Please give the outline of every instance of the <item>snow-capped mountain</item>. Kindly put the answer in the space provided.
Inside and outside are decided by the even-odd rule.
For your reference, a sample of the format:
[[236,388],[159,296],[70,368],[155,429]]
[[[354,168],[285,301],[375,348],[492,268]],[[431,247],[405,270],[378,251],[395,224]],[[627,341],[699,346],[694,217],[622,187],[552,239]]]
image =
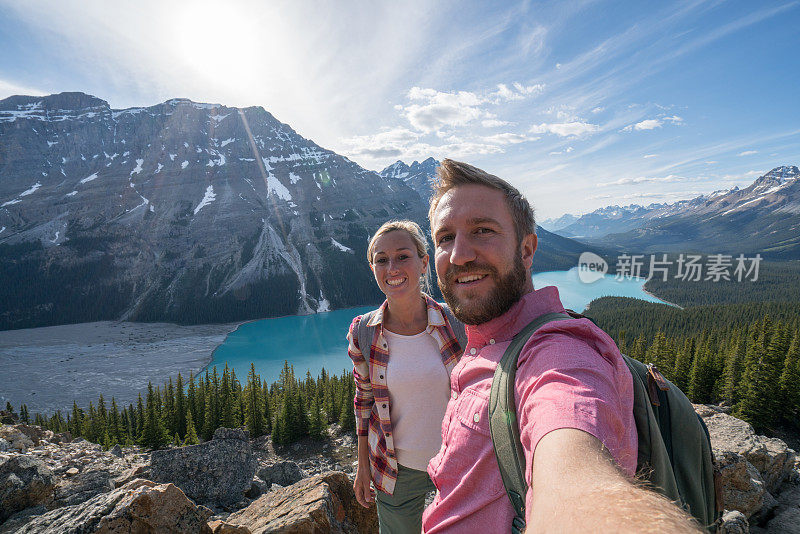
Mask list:
[[568,213],[554,219],[546,219],[542,221],[538,221],[537,224],[541,227],[553,232],[557,232],[562,229],[576,222],[580,217],[580,216]]
[[[385,220],[409,218],[427,227],[427,203],[414,188],[424,187],[434,175],[437,162],[431,158],[382,176],[304,138],[261,107],[238,108],[174,99],[149,107],[116,110],[100,99],[83,93],[64,93],[42,97],[14,96],[0,101],[0,280],[0,329],[114,319],[191,323],[226,322],[378,303],[382,298],[364,257],[369,235]],[[542,231],[534,269],[541,270],[572,267],[586,246]]]
[[634,227],[615,233],[607,232],[603,238],[589,240],[594,243],[645,251],[677,251],[695,250],[704,252],[747,253],[761,252],[765,257],[788,259],[800,259],[800,171],[797,166],[782,166],[773,169],[756,180],[747,188],[716,192],[687,201],[666,205],[645,213]]
[[81,93],[64,93],[42,97],[16,96],[0,101],[0,277],[0,329],[111,318],[189,322],[226,321],[315,311],[378,301],[379,295],[364,257],[367,236],[387,218],[411,218],[424,223],[426,212],[418,194],[401,180],[383,177],[305,139],[259,106],[242,109],[175,99],[150,107],[113,110],[104,100]]
[[432,191],[431,185],[435,179],[436,175],[436,169],[440,163],[432,157],[430,157],[421,162],[415,161],[409,166],[399,160],[395,163],[387,167],[380,172],[380,176],[398,179],[403,181],[412,188],[417,191],[423,200],[427,200],[430,196]]

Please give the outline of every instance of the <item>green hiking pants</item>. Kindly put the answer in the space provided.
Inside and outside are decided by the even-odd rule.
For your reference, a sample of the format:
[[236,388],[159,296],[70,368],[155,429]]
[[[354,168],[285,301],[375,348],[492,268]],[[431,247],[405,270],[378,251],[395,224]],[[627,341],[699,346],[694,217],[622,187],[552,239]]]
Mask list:
[[396,481],[393,496],[381,491],[376,491],[376,501],[380,534],[417,534],[421,532],[421,525],[422,515],[425,505],[425,498],[428,492],[436,490],[427,472],[413,469],[398,464],[398,476]]

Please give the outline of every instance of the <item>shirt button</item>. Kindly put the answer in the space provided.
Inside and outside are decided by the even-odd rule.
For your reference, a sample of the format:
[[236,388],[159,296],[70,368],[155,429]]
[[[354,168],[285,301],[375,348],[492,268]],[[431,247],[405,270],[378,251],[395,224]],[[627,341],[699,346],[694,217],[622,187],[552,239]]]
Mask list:
[[477,351],[477,349],[473,347],[473,348],[470,349],[470,354],[475,355]]
[[473,419],[475,423],[478,423],[480,421],[480,417],[479,413],[475,413]]
[[495,344],[495,339],[490,339],[489,342],[491,345]]
[[387,404],[384,403],[382,406],[384,409],[387,407]]
[[458,393],[456,391],[452,391],[451,396],[451,397],[454,401],[458,396]]
[[382,379],[384,378],[384,375],[380,375],[379,378]]

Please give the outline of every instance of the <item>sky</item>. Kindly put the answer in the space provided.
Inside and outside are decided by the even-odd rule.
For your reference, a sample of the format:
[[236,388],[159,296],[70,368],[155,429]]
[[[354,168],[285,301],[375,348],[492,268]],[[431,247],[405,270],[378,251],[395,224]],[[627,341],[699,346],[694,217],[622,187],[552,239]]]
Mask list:
[[800,164],[800,0],[648,2],[632,1],[473,2],[421,1],[206,1],[0,0],[0,99],[16,94],[39,95],[78,90],[105,99],[115,109],[152,105],[177,97],[232,106],[261,106],[307,138],[376,172],[396,161],[451,158],[465,161],[512,182],[530,198],[540,220],[568,213],[582,214],[604,206],[670,202],[749,183],[775,166]]

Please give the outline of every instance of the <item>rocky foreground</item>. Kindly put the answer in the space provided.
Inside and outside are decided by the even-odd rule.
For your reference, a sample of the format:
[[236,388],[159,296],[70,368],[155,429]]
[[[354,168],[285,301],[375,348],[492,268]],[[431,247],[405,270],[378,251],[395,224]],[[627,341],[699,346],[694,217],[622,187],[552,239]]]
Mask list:
[[[154,451],[115,446],[109,452],[94,444],[29,425],[18,424],[0,426],[0,533],[76,533],[187,532],[210,533],[306,533],[310,532],[361,533],[377,532],[376,508],[364,509],[356,501],[351,487],[355,450],[352,436],[332,432],[324,444],[301,444],[276,453],[268,437],[251,440],[245,430],[219,428],[211,441],[193,446]],[[750,425],[725,413],[722,408],[697,405],[697,410],[709,426],[714,452],[722,472],[726,513],[721,533],[800,532],[800,461],[782,440],[756,435]]]

